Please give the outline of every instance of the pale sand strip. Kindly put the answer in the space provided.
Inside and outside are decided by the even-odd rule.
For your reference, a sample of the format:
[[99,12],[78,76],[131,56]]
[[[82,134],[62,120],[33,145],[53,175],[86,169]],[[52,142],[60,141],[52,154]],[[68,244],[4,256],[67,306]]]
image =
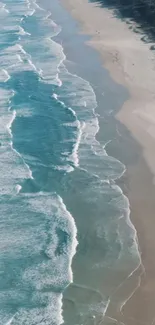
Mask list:
[[[129,166],[127,171],[128,193],[131,205],[131,216],[138,233],[143,262],[146,272],[143,274],[140,287],[124,307],[123,310],[124,316],[117,315],[117,319],[121,320],[127,324],[146,324],[155,325],[155,230],[155,188],[153,184],[153,179],[155,175],[155,55],[149,49],[150,45],[143,43],[140,39],[140,35],[132,32],[124,22],[114,17],[112,12],[105,8],[101,8],[94,4],[88,2],[88,0],[61,0],[68,8],[72,14],[81,24],[81,32],[92,36],[91,40],[89,44],[100,52],[103,59],[103,64],[109,71],[113,79],[117,82],[127,87],[130,93],[130,98],[123,106],[117,115],[117,117],[131,132],[142,148],[145,161],[140,157],[136,166]],[[138,285],[139,281],[139,273],[133,277],[133,285],[130,280],[130,283],[126,285],[131,287],[130,291],[134,290],[134,286]],[[115,316],[116,311],[113,311],[113,316]],[[146,167],[146,162],[150,170]]]
[[155,73],[155,54],[149,49],[150,45],[143,43],[140,39],[141,35],[133,33],[129,28],[127,24],[120,20],[114,17],[112,11],[98,7],[94,4],[90,3],[86,0],[62,0],[69,8],[76,19],[77,18],[82,24],[82,31],[93,36],[89,44],[99,50],[103,58],[104,65],[109,71],[113,79],[117,82],[124,85],[129,89],[131,97],[123,106],[116,117],[125,124],[143,148],[145,157],[150,168],[155,176],[155,155],[153,152],[155,148]]

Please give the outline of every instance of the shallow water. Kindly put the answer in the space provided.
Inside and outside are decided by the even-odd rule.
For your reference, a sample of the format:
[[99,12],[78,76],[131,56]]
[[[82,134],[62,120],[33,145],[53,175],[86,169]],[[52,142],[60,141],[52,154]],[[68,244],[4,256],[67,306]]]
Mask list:
[[[64,314],[65,322],[79,324],[86,322],[91,317],[103,316],[109,304],[112,294],[120,284],[138,265],[140,261],[135,230],[129,219],[129,202],[115,182],[125,171],[125,166],[118,160],[107,155],[105,146],[108,140],[109,131],[102,144],[96,137],[100,127],[97,109],[99,105],[95,90],[88,81],[76,73],[69,71],[65,60],[66,58],[62,44],[57,42],[55,38],[63,29],[63,25],[57,24],[50,12],[42,8],[33,1],[5,0],[0,7],[1,42],[0,53],[0,133],[1,137],[0,146],[1,154],[0,158],[1,174],[0,202],[1,206],[0,241],[0,324],[59,324],[63,321],[62,314],[62,296],[64,292]],[[60,10],[59,2],[53,1],[54,10]],[[70,267],[75,254],[73,268]],[[61,14],[63,22],[63,8]],[[72,281],[72,285],[65,289]]]

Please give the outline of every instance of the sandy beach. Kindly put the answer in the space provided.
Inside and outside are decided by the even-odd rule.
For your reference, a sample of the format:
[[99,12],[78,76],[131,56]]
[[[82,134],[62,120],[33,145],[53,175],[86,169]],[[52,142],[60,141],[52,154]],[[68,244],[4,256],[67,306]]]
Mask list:
[[128,90],[130,94],[129,100],[124,103],[116,117],[121,122],[127,127],[133,137],[139,144],[141,148],[141,152],[138,156],[138,161],[134,164],[127,165],[127,171],[125,177],[127,196],[129,197],[131,208],[131,219],[137,230],[143,266],[132,275],[125,285],[118,290],[116,294],[123,294],[124,289],[129,292],[127,301],[120,312],[120,306],[113,308],[112,303],[107,311],[107,316],[112,316],[118,320],[126,324],[149,324],[153,325],[155,321],[155,312],[154,308],[155,300],[155,261],[154,257],[155,243],[155,238],[154,234],[155,224],[154,214],[155,208],[155,189],[154,185],[155,169],[155,114],[154,110],[155,102],[155,94],[154,90],[155,80],[155,54],[150,49],[150,45],[141,41],[141,35],[133,32],[126,23],[115,17],[112,11],[105,8],[101,8],[94,3],[90,3],[86,0],[62,0],[62,2],[72,14],[74,18],[80,22],[81,32],[91,36],[90,45],[99,51],[103,60],[103,64],[108,70],[111,76],[116,82],[125,86]]

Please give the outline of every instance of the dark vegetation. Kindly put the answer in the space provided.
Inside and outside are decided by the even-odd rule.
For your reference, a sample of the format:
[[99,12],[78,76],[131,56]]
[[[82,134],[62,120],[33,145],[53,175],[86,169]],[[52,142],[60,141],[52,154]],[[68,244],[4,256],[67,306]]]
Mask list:
[[[115,14],[122,19],[124,19],[130,24],[131,24],[130,28],[134,30],[137,33],[142,33],[142,30],[145,34],[146,35],[142,37],[143,41],[148,42],[152,41],[153,43],[155,40],[155,0],[90,0],[90,2],[95,2],[102,6],[114,9],[115,10]],[[136,22],[137,26],[135,28],[132,22]],[[154,45],[152,45],[151,49],[155,49]]]

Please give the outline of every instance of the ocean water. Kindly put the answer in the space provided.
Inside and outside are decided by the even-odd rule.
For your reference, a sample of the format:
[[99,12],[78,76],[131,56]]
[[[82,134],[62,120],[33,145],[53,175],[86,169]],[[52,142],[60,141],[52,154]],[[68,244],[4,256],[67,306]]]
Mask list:
[[116,182],[125,172],[125,167],[120,161],[106,154],[106,138],[104,146],[95,138],[99,130],[99,117],[96,111],[98,104],[94,89],[88,81],[68,71],[65,64],[66,57],[62,45],[54,40],[64,27],[55,23],[52,13],[42,8],[33,0],[5,0],[0,6],[0,198],[0,324],[24,325],[61,324],[64,320],[65,324],[85,324],[90,317],[104,316],[113,294],[121,283],[138,267],[140,260],[135,229],[130,220],[129,202]]

